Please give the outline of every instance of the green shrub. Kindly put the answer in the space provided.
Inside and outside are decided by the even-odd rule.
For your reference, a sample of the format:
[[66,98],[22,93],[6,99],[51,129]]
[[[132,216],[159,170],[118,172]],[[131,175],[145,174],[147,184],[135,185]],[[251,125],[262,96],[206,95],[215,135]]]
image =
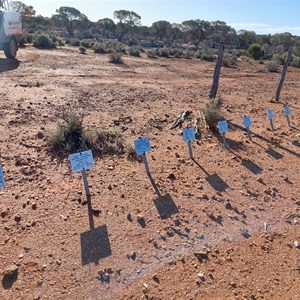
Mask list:
[[80,45],[79,50],[81,54],[86,54],[86,50],[87,50],[85,47],[81,46]]
[[109,56],[109,61],[110,63],[119,64],[123,64],[122,55],[122,53],[118,52],[111,52]]
[[33,34],[30,34],[28,33],[24,35],[25,41],[25,43],[27,43],[31,44],[33,41]]
[[121,133],[117,132],[118,131],[113,132],[108,130],[98,129],[96,132],[95,136],[92,143],[93,145],[93,149],[97,152],[102,155],[117,155],[124,154],[126,149],[126,147],[124,139]]
[[272,60],[273,61],[268,62],[267,67],[269,72],[278,72],[279,68],[278,63],[276,61]]
[[107,53],[106,52],[104,45],[101,43],[96,43],[93,47],[93,49],[94,53],[103,54]]
[[131,56],[140,57],[140,50],[136,48],[132,47],[130,48],[129,49],[129,53]]
[[298,56],[294,56],[292,57],[291,66],[295,67],[300,68],[300,57]]
[[237,57],[229,53],[224,53],[222,62],[225,67],[233,68],[236,67],[237,63]]
[[213,54],[207,53],[203,53],[201,57],[202,59],[206,61],[213,62],[216,58],[217,57]]
[[168,49],[166,49],[162,48],[164,49],[159,49],[157,55],[161,57],[168,58],[170,54]]
[[91,140],[89,135],[85,131],[83,127],[83,116],[79,116],[73,113],[64,113],[62,117],[63,122],[58,124],[56,132],[51,136],[49,141],[50,143],[50,148],[52,153],[70,152],[71,153],[80,151],[85,150],[91,148]]
[[218,121],[219,121],[224,118],[223,117],[222,115],[221,108],[223,103],[223,99],[221,98],[216,98],[212,99],[209,99],[208,102],[206,102],[204,110],[204,114],[205,120],[210,129],[216,129]]
[[55,48],[55,45],[50,37],[46,34],[45,34],[41,33],[43,34],[38,34],[35,38],[33,44],[34,47],[39,48],[46,49]]
[[70,45],[75,47],[79,47],[80,45],[80,41],[77,39],[72,39]]
[[250,45],[247,51],[248,55],[254,59],[255,60],[257,60],[263,57],[264,55],[264,51],[262,47],[261,46],[261,45],[255,43],[251,45]]
[[154,50],[148,50],[146,53],[148,58],[152,58],[153,59],[157,57],[157,52]]
[[199,50],[194,53],[194,57],[198,59],[202,59],[202,52]]

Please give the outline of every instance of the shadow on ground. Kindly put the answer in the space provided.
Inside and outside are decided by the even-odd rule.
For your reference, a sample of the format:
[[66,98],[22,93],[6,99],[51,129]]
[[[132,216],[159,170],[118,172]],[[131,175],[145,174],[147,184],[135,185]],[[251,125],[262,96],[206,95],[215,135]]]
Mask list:
[[177,213],[178,213],[178,208],[174,201],[173,200],[170,194],[166,194],[166,195],[160,197],[154,200],[154,203],[161,218],[164,219],[170,218],[173,215]]

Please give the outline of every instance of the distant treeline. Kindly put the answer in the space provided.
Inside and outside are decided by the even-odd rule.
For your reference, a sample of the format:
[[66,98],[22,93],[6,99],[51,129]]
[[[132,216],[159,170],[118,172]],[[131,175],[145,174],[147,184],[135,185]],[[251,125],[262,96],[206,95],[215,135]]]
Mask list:
[[225,44],[227,50],[239,50],[238,55],[249,55],[249,47],[255,45],[256,50],[258,46],[260,51],[255,53],[255,59],[268,60],[275,60],[282,64],[289,49],[292,50],[294,56],[293,61],[296,66],[300,65],[300,37],[295,36],[288,32],[273,34],[258,35],[253,31],[241,30],[237,32],[236,30],[222,21],[215,21],[211,22],[199,19],[187,20],[179,24],[162,20],[155,22],[150,26],[143,26],[141,23],[141,17],[133,11],[121,10],[114,11],[113,19],[107,18],[100,19],[96,22],[92,22],[76,8],[63,6],[57,9],[55,14],[51,18],[37,15],[33,7],[18,1],[13,2],[14,9],[20,12],[23,20],[24,34],[24,43],[33,41],[37,35],[43,33],[51,37],[52,45],[71,44],[76,46],[93,47],[98,43],[105,43],[114,41],[132,47],[136,47],[161,49],[165,48],[174,49],[187,49],[190,51],[202,51],[200,55],[203,55],[203,49],[216,49],[220,43]]

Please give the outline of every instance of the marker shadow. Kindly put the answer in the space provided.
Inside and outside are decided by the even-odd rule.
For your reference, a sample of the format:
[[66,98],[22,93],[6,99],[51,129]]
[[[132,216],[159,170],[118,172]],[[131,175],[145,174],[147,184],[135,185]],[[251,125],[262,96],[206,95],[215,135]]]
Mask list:
[[207,177],[206,178],[207,182],[217,191],[222,192],[226,190],[229,186],[219,175],[215,173],[215,174],[210,175]]
[[81,250],[82,266],[86,265],[92,262],[98,265],[100,259],[110,256],[112,254],[110,244],[109,237],[106,224],[99,227],[85,232],[81,234],[80,239],[81,237]]
[[172,198],[170,194],[166,194],[166,195],[160,197],[154,200],[154,203],[159,214],[161,218],[161,219],[165,219],[169,218],[173,215],[179,212],[177,205],[175,203]]
[[206,178],[207,182],[216,190],[222,192],[220,191],[225,191],[229,186],[218,174],[214,173],[215,174],[210,174],[193,158],[194,163],[205,173],[207,177]]
[[[254,141],[253,140],[254,138],[258,138],[260,140],[272,145],[275,143],[266,138],[252,131],[252,142],[261,147],[265,149],[267,148],[265,148]],[[300,154],[288,148],[278,144],[276,144],[276,147],[281,150],[285,151],[288,153],[293,155],[297,157],[300,157]],[[231,124],[231,126],[232,126],[236,127],[242,130],[242,129],[244,130],[245,129],[241,126],[230,121],[227,122]],[[279,157],[281,155],[280,153]]]
[[87,201],[89,224],[90,230],[80,234],[81,242],[81,256],[82,266],[93,262],[97,265],[99,264],[99,260],[103,258],[107,257],[111,255],[111,250],[108,232],[106,224],[96,228],[94,226],[94,215],[98,216],[99,211],[92,208],[91,197],[90,195],[87,195]]
[[263,170],[263,169],[251,160],[249,159],[242,159],[242,165],[245,167],[254,174],[256,175],[261,173]]

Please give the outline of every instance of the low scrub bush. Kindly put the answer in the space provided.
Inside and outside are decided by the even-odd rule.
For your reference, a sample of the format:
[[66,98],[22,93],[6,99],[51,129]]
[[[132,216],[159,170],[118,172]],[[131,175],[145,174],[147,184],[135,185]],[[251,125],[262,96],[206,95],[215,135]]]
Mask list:
[[67,152],[72,153],[89,149],[91,148],[91,140],[89,134],[84,130],[83,125],[83,116],[79,116],[73,113],[65,113],[62,117],[62,121],[58,125],[55,133],[51,136],[49,141],[50,143],[50,149],[52,153],[60,153]]
[[55,44],[49,36],[50,35],[44,34],[38,34],[35,38],[33,42],[33,46],[37,48],[48,49],[57,47],[55,45]]
[[223,117],[222,115],[221,108],[223,103],[223,99],[219,97],[220,98],[216,98],[210,99],[206,102],[204,110],[204,114],[205,120],[210,129],[214,129],[213,130],[217,128],[217,122],[224,118]]
[[81,54],[86,54],[86,50],[87,50],[85,47],[81,46],[80,45],[79,50]]
[[102,43],[96,43],[93,47],[93,49],[94,53],[103,54],[107,53],[106,52],[105,45]]
[[130,48],[129,49],[129,53],[131,56],[140,57],[140,50],[136,48],[132,47]]
[[225,67],[232,68],[236,67],[237,63],[237,57],[229,53],[224,53],[222,62]]
[[157,53],[157,55],[161,57],[168,58],[170,54],[169,50],[167,49],[161,48],[163,49],[159,49]]
[[118,52],[112,52],[111,54],[110,52],[109,58],[109,62],[111,63],[118,64],[122,64],[124,63],[122,57],[122,53]]
[[100,129],[99,128],[96,132],[95,136],[92,143],[93,145],[93,149],[98,153],[102,155],[120,155],[125,153],[126,149],[125,141],[121,133],[120,133],[116,131],[112,131]]
[[261,46],[261,45],[254,43],[255,44],[251,44],[247,50],[248,55],[255,60],[258,60],[264,56],[264,51],[262,47]]
[[291,64],[290,62],[291,66],[295,67],[300,68],[300,57],[298,56],[293,56],[292,59]]
[[157,53],[156,50],[148,50],[146,53],[146,54],[148,58],[152,58],[153,59],[157,57]]
[[79,115],[69,112],[62,115],[62,122],[59,122],[56,130],[49,139],[50,150],[53,155],[65,155],[90,149],[97,155],[120,155],[126,152],[133,157],[133,153],[129,149],[133,148],[127,145],[126,144],[122,134],[117,131],[106,130],[99,128],[93,131],[88,131],[84,129],[83,122],[83,115]]
[[269,72],[277,72],[279,71],[279,67],[277,62],[273,60],[267,63],[267,67]]

